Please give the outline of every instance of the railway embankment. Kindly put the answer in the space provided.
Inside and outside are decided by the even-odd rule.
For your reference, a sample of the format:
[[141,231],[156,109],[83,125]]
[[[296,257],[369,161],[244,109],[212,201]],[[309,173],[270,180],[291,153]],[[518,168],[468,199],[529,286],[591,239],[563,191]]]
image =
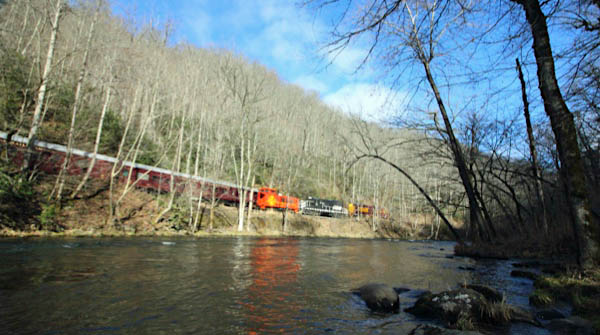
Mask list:
[[171,210],[165,214],[160,215],[169,199],[169,194],[159,194],[133,189],[121,198],[122,189],[111,190],[113,201],[119,201],[114,216],[109,218],[111,192],[107,186],[100,183],[94,183],[77,199],[65,199],[59,204],[48,199],[54,185],[54,176],[40,177],[31,183],[3,174],[3,185],[0,194],[0,236],[203,236],[229,236],[234,235],[368,238],[421,239],[436,237],[443,239],[450,238],[443,226],[432,231],[430,218],[420,215],[402,218],[394,217],[386,219],[370,217],[336,218],[303,215],[290,212],[285,213],[275,210],[252,210],[249,218],[245,216],[244,229],[238,232],[238,207],[221,204],[212,207],[206,202],[201,205],[199,211],[190,212],[189,198],[176,197]]

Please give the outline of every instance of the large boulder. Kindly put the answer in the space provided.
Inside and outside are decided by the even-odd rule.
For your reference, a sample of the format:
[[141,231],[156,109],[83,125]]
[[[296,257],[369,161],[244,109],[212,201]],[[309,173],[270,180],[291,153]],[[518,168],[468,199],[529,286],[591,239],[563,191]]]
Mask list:
[[393,312],[399,312],[399,306],[400,306],[398,294],[393,288],[384,284],[372,283],[361,286],[357,291],[358,295],[364,300],[367,305],[372,311],[388,313]]
[[[520,308],[508,305],[498,300],[502,296],[499,292],[487,287],[473,285],[472,287],[484,293],[483,294],[471,288],[463,287],[456,290],[447,291],[436,294],[426,293],[419,298],[413,307],[406,309],[407,312],[420,317],[432,319],[438,319],[444,322],[447,327],[461,329],[477,329],[481,327],[507,325],[511,322],[524,322],[538,326],[542,326],[531,313]],[[485,297],[489,295],[489,299]]]
[[474,321],[476,321],[479,313],[487,302],[484,296],[480,293],[471,289],[465,288],[460,288],[456,290],[442,292],[437,294],[427,293],[421,296],[416,302],[414,306],[404,310],[407,312],[420,317],[442,320],[448,327],[463,329],[475,329]]

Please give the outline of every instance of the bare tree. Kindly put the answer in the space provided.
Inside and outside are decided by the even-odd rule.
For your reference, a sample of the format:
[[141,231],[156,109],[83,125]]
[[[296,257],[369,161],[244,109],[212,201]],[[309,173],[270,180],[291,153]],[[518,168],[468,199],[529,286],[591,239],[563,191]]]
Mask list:
[[24,168],[29,168],[31,163],[31,157],[33,152],[38,130],[42,121],[42,113],[44,105],[47,88],[50,76],[56,43],[60,19],[64,4],[63,0],[57,0],[56,2],[52,26],[51,34],[48,46],[46,59],[40,85],[38,91],[32,122],[28,137],[28,152],[23,163]]
[[578,264],[586,269],[593,267],[598,261],[599,244],[598,223],[593,219],[590,200],[586,185],[585,172],[577,137],[577,132],[573,115],[565,103],[556,78],[554,58],[550,44],[550,38],[545,16],[538,0],[511,0],[522,6],[533,37],[533,48],[538,71],[538,78],[545,111],[549,118],[556,141],[556,146],[561,165],[561,175],[566,185],[572,223],[578,245]]
[[[338,52],[355,40],[362,37],[371,36],[371,44],[364,64],[378,46],[385,40],[397,43],[387,57],[394,58],[391,62],[394,67],[403,66],[402,60],[406,60],[420,64],[433,95],[443,122],[443,134],[446,138],[463,186],[469,202],[470,224],[479,237],[488,240],[492,238],[492,232],[484,226],[492,227],[492,223],[488,221],[483,217],[473,184],[469,174],[461,146],[455,135],[450,115],[443,100],[432,71],[431,64],[437,54],[436,48],[443,38],[449,34],[451,29],[457,26],[464,18],[465,13],[469,11],[468,4],[445,1],[406,1],[398,0],[392,1],[376,0],[360,10],[356,19],[351,22],[352,26],[346,30],[341,32],[335,31],[333,40],[329,45],[334,53]],[[317,3],[322,6],[343,1],[308,1],[308,3]],[[345,27],[341,22],[335,27]],[[346,11],[342,20],[349,15]]]
[[92,21],[90,25],[85,46],[82,63],[75,91],[75,97],[73,102],[71,118],[71,122],[68,134],[67,147],[67,151],[53,190],[51,197],[55,194],[55,198],[59,203],[61,201],[67,170],[70,163],[74,141],[76,120],[77,120],[77,115],[80,108],[82,96],[82,89],[84,80],[88,71],[88,61],[92,40],[94,33],[95,26],[99,16],[100,6],[97,6],[94,13]]
[[518,58],[516,58],[516,65],[522,90],[522,96],[524,112],[524,116],[526,123],[527,134],[531,158],[532,169],[532,173],[535,180],[535,188],[537,197],[542,210],[542,227],[545,233],[548,233],[548,216],[545,202],[544,191],[542,185],[539,165],[538,163],[537,152],[535,146],[535,140],[533,134],[533,128],[531,122],[529,108],[529,103],[527,97],[526,85],[521,66]]
[[402,175],[414,186],[445,224],[451,232],[458,242],[462,241],[461,237],[446,217],[445,213],[441,209],[438,205],[425,189],[421,186],[417,180],[402,167],[386,158],[389,151],[400,146],[412,142],[402,143],[382,143],[371,136],[367,124],[363,121],[358,120],[354,122],[355,133],[360,139],[360,145],[354,145],[355,150],[357,150],[355,161],[351,164],[354,164],[362,159],[374,159],[382,162],[391,167]]
[[235,115],[238,121],[230,137],[231,143],[231,156],[234,167],[236,182],[239,186],[238,231],[244,231],[244,216],[247,192],[254,172],[254,163],[257,146],[258,134],[256,130],[256,125],[260,121],[262,112],[258,106],[259,102],[265,99],[265,86],[266,76],[261,71],[251,72],[244,68],[242,64],[236,63],[231,59],[221,67],[221,77],[229,93]]

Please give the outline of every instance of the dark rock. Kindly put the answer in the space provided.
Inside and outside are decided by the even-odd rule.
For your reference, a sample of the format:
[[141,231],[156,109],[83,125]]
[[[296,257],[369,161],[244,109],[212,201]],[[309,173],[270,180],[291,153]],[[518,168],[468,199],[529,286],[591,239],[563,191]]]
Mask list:
[[536,313],[536,318],[540,320],[547,321],[553,320],[556,319],[560,319],[565,318],[565,315],[561,312],[556,309],[546,309],[548,310],[543,310]]
[[431,291],[427,290],[422,290],[416,289],[418,290],[413,290],[406,292],[403,294],[401,295],[404,297],[417,299],[421,297],[426,294],[431,294]]
[[536,319],[532,313],[523,309],[519,307],[513,306],[509,306],[507,307],[510,312],[510,321],[513,322],[521,322],[530,324],[538,327],[542,327],[542,324]]
[[546,274],[550,274],[552,275],[566,272],[568,269],[566,265],[564,264],[556,263],[558,264],[548,264],[542,267],[542,272]]
[[523,262],[513,263],[512,266],[518,268],[527,268],[538,267],[542,264],[538,261],[532,261],[530,262]]
[[484,285],[472,284],[469,284],[462,286],[469,289],[471,289],[480,293],[490,302],[500,302],[502,301],[504,297],[502,293],[501,293],[495,289]]
[[399,287],[395,287],[393,288],[395,292],[399,295],[409,291],[411,291],[411,289],[407,288]]
[[547,327],[553,334],[576,335],[594,335],[594,330],[591,322],[582,318],[574,316],[570,316],[572,317],[551,320]]
[[453,329],[448,329],[430,325],[420,324],[409,333],[409,335],[483,335],[479,332],[475,331],[464,331]]
[[389,313],[390,312],[398,312],[400,304],[398,294],[393,288],[384,284],[373,283],[362,286],[358,289],[358,293],[372,311],[383,312]]
[[475,271],[475,268],[474,267],[466,266],[458,266],[458,269],[468,271]]
[[[502,299],[502,295],[497,291],[491,288],[481,285],[464,285],[470,287],[463,287],[456,290],[442,292],[437,294],[427,293],[420,297],[413,306],[404,311],[420,317],[432,319],[438,319],[444,322],[444,325],[451,328],[466,329],[474,329],[479,327],[507,325],[510,322],[525,322],[539,327],[541,324],[534,318],[533,314],[520,308],[501,303]],[[486,295],[490,296],[495,302],[486,299]]]
[[538,275],[532,272],[527,271],[515,270],[514,270],[509,274],[513,277],[518,277],[525,278],[533,280],[536,280],[538,276]]
[[481,310],[486,301],[485,297],[480,292],[465,288],[443,292],[436,294],[426,293],[417,300],[414,306],[404,310],[407,312],[420,317],[441,319],[447,326],[455,326],[459,320],[472,320],[478,314],[477,311]]

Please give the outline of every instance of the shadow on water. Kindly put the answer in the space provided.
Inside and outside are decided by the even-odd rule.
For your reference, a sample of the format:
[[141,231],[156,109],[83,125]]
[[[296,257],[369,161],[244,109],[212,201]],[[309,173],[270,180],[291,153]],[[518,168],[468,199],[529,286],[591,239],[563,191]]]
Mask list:
[[[465,282],[490,285],[504,292],[509,303],[527,307],[527,297],[531,289],[531,281],[510,277],[510,262],[477,262],[467,258],[451,257],[454,244],[447,242],[419,242],[371,240],[271,238],[235,238],[175,239],[147,238],[0,240],[0,326],[0,334],[45,334],[208,333],[231,334],[295,333],[316,334],[328,332],[355,334],[369,333],[386,334],[407,333],[422,321],[406,313],[383,315],[371,313],[361,299],[349,292],[367,282],[380,282],[396,287],[406,287],[412,290],[401,295],[401,309],[410,307],[422,290],[440,291],[454,288]],[[508,332],[514,334],[545,334],[530,327],[518,325]]]

